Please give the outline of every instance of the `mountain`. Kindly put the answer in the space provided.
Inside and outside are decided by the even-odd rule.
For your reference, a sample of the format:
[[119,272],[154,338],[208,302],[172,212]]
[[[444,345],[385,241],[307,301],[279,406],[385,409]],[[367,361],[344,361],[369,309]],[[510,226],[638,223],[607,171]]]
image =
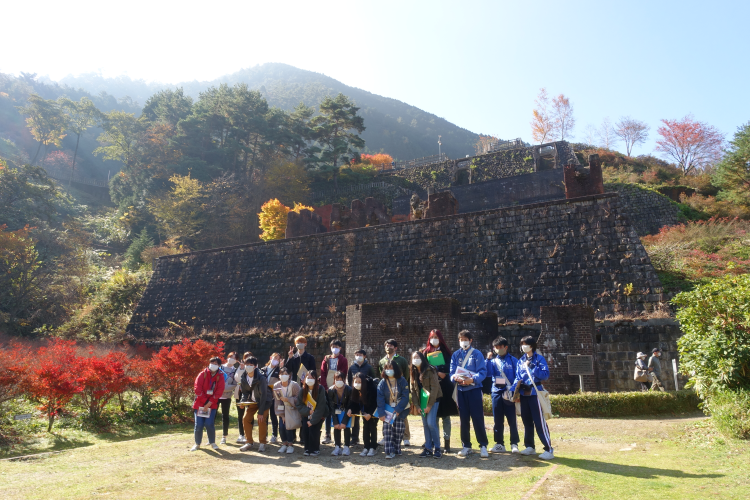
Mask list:
[[221,84],[246,83],[250,88],[260,90],[271,105],[290,111],[300,102],[316,107],[325,96],[334,96],[341,92],[354,100],[360,108],[360,115],[364,117],[366,129],[362,136],[366,140],[366,152],[385,152],[400,160],[407,160],[437,154],[437,136],[442,135],[442,151],[453,159],[473,153],[479,135],[455,125],[442,118],[397,100],[381,96],[353,87],[321,74],[278,63],[266,63],[209,81],[193,81],[171,85],[134,81],[125,76],[107,79],[95,74],[65,77],[59,82],[71,87],[84,89],[93,94],[98,94],[103,91],[118,98],[128,97],[142,104],[157,91],[167,88],[183,87],[185,93],[197,99],[200,93],[209,87]]

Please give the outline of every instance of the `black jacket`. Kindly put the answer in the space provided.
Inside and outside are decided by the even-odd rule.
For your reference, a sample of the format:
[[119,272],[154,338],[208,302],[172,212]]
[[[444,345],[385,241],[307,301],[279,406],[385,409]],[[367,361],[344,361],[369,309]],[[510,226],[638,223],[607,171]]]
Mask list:
[[355,361],[349,365],[347,377],[349,386],[352,386],[353,382],[353,378],[357,373],[361,373],[367,377],[376,377],[375,368],[366,361],[360,366]]
[[377,409],[377,385],[379,380],[372,377],[367,377],[363,382],[366,386],[366,391],[367,395],[363,402],[361,399],[361,393],[352,396],[352,403],[353,413],[367,414],[372,415]]
[[252,384],[248,383],[247,372],[238,372],[240,389],[242,394],[241,398],[241,402],[248,402],[252,400],[252,395],[254,395],[255,400],[258,404],[258,413],[261,414],[270,409],[273,399],[272,391],[268,387],[268,383],[266,378],[257,367],[253,376]]
[[[313,355],[305,351],[300,357],[299,352],[293,356],[288,358],[285,364],[291,375],[293,381],[298,381],[298,372],[301,365],[304,365],[307,370],[317,370],[315,359]],[[303,385],[301,381],[299,385]]]

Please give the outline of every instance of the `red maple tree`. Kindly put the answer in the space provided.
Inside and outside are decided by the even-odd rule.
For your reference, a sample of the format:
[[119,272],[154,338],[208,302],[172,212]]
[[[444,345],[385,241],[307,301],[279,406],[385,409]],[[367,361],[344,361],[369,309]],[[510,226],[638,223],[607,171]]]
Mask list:
[[703,169],[718,161],[721,157],[724,135],[715,128],[703,122],[696,121],[689,115],[679,120],[662,120],[663,126],[659,127],[657,131],[662,138],[656,141],[656,149],[675,162],[685,175],[696,170]]
[[0,406],[7,402],[16,398],[21,395],[24,389],[23,382],[24,373],[29,353],[29,348],[21,344],[15,343],[0,349]]
[[128,357],[122,352],[111,352],[102,357],[96,356],[91,350],[88,357],[80,357],[77,361],[77,368],[82,382],[81,399],[88,410],[90,418],[97,418],[101,416],[102,411],[111,398],[124,392],[130,383],[129,378],[125,375],[124,368]]

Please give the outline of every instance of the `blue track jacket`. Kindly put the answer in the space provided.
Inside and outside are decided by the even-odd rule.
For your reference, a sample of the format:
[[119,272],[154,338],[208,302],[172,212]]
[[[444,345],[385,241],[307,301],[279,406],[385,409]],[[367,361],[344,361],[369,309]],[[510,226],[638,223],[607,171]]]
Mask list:
[[531,387],[531,395],[537,395],[529,378],[525,365],[526,360],[531,360],[531,364],[528,368],[534,378],[534,383],[539,387],[543,381],[548,379],[550,375],[548,366],[544,357],[535,352],[530,357],[524,354],[518,362],[516,368],[515,380],[510,390],[514,392],[518,383]]
[[487,370],[484,358],[480,350],[471,348],[467,350],[460,349],[453,353],[450,363],[450,380],[455,382],[455,375],[457,370],[462,364],[469,351],[471,351],[471,356],[464,368],[476,374],[473,377],[474,385],[465,386],[461,385],[457,385],[459,392],[468,391],[482,388],[482,381],[486,378]]
[[[487,367],[487,376],[492,380],[492,392],[493,394],[502,392],[509,389],[510,386],[514,383],[516,376],[516,369],[518,362],[517,358],[516,358],[510,354],[507,354],[502,357],[497,356],[491,360],[486,361]],[[507,386],[500,386],[495,383],[495,378],[503,375],[508,382]]]

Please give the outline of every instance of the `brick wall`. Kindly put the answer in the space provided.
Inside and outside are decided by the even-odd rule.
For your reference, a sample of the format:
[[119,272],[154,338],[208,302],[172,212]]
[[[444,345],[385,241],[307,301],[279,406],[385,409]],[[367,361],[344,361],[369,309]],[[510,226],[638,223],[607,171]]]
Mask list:
[[[643,305],[665,300],[660,283],[646,253],[628,220],[620,212],[617,194],[574,199],[328,233],[159,258],[153,275],[127,330],[142,338],[153,335],[152,329],[167,326],[170,321],[196,327],[231,331],[251,326],[299,327],[314,319],[328,319],[334,310],[342,314],[349,304],[445,297],[456,298],[464,312],[489,311],[510,319],[539,314],[540,306],[585,304],[594,306],[600,314],[643,309]],[[619,291],[628,282],[635,288],[627,303]]]
[[638,235],[642,236],[658,233],[661,227],[679,224],[682,218],[679,207],[666,196],[654,191],[631,184],[609,183],[604,185],[605,192],[616,192],[620,195],[622,212],[627,214]]

